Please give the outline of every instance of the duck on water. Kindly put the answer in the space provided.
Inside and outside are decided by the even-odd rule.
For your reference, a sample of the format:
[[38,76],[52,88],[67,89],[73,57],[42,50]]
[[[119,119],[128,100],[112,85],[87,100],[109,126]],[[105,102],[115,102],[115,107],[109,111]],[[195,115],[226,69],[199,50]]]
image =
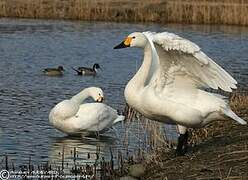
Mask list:
[[73,70],[77,72],[78,75],[96,75],[99,68],[100,69],[101,69],[100,65],[96,63],[95,63],[92,68],[86,67],[79,67],[76,69],[72,67]]
[[45,75],[52,76],[62,76],[65,70],[64,70],[63,66],[59,66],[56,68],[47,68],[43,70],[43,72]]

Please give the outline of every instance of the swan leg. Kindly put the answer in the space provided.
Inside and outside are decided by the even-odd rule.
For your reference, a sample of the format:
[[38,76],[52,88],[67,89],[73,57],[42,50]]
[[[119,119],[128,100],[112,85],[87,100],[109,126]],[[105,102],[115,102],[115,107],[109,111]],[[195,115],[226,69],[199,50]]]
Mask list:
[[176,155],[180,156],[184,155],[187,151],[187,146],[188,136],[188,132],[186,127],[178,125],[179,134],[180,134],[178,138],[178,142],[176,150]]
[[100,132],[99,131],[95,131],[95,136],[98,138],[100,136]]

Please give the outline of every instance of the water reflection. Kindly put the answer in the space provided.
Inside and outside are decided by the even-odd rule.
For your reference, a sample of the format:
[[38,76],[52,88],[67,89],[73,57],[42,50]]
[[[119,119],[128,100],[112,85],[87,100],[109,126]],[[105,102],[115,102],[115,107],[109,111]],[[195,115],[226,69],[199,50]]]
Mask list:
[[[59,167],[61,168],[62,164],[62,160],[64,157],[64,164],[67,170],[72,169],[75,164],[78,166],[96,163],[97,161],[101,161],[104,156],[105,161],[106,160],[110,160],[111,158],[110,153],[110,149],[115,143],[116,139],[113,138],[109,136],[100,136],[96,138],[92,137],[75,137],[65,136],[67,137],[54,138],[49,151],[49,161],[52,166]],[[112,148],[111,151],[113,150]]]

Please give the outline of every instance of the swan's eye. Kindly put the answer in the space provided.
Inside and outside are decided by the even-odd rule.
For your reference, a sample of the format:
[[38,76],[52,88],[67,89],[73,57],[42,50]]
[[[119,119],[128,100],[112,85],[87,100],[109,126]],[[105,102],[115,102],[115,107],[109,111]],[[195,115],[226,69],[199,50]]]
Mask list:
[[135,36],[133,36],[132,39],[135,39]]
[[100,96],[101,96],[100,92],[99,95]]

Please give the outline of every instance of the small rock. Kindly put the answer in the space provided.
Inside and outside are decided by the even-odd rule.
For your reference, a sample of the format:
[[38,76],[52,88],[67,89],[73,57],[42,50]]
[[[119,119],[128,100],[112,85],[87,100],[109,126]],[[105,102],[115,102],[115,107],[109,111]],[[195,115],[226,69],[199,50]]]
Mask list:
[[133,177],[138,178],[142,177],[145,173],[145,168],[143,164],[133,164],[135,165],[131,165],[129,168],[129,175]]
[[121,177],[120,180],[137,180],[137,179],[130,176],[123,176],[125,177]]

